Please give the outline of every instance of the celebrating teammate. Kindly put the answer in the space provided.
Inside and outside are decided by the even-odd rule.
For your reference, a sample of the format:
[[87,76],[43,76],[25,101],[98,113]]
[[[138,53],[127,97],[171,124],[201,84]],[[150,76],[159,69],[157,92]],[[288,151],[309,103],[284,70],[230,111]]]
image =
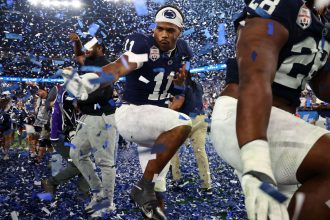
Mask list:
[[137,33],[133,34],[126,39],[125,46],[125,52],[119,59],[103,68],[103,72],[113,73],[116,78],[126,75],[126,84],[123,98],[125,103],[115,112],[116,125],[119,132],[126,140],[135,142],[143,146],[152,147],[156,154],[154,158],[147,163],[142,179],[135,185],[131,193],[131,197],[147,217],[153,219],[166,219],[164,213],[157,205],[157,201],[152,180],[161,172],[177,150],[187,137],[191,129],[191,121],[188,116],[167,108],[167,104],[169,93],[176,95],[184,92],[184,82],[187,72],[185,69],[185,62],[189,60],[192,56],[192,52],[185,41],[178,39],[182,31],[184,16],[178,8],[168,5],[157,10],[155,22],[158,24],[154,31],[154,35],[146,35]]
[[[285,205],[278,202],[260,190],[259,186],[264,182],[277,186],[280,191],[290,195],[284,188],[301,184],[296,193],[301,192],[306,196],[298,219],[330,219],[330,208],[325,204],[330,198],[330,156],[329,152],[330,138],[327,130],[311,125],[293,115],[299,103],[300,93],[308,82],[317,96],[324,101],[330,102],[330,83],[329,70],[326,64],[329,53],[329,43],[330,39],[327,7],[330,1],[312,0],[308,1],[294,0],[289,1],[281,0],[252,0],[246,1],[247,5],[242,15],[235,23],[238,30],[238,36],[236,52],[237,58],[228,62],[228,69],[227,86],[216,103],[213,114],[212,127],[212,137],[219,155],[240,173],[241,183],[245,197],[245,203],[249,219],[289,219]],[[288,208],[290,216],[294,215],[296,199],[294,195],[291,200]]]

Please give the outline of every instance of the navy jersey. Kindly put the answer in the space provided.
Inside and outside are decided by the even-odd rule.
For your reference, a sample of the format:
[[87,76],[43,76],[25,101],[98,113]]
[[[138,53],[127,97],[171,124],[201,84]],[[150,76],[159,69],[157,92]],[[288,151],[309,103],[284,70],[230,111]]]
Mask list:
[[165,107],[170,94],[175,94],[175,89],[172,82],[175,74],[184,63],[192,58],[192,51],[184,40],[178,39],[176,47],[169,57],[166,53],[162,52],[158,46],[152,35],[147,35],[135,33],[127,38],[125,44],[125,50],[139,55],[144,54],[148,54],[148,61],[143,63],[142,67],[133,71],[126,76],[126,81],[123,98],[127,102],[138,105],[148,104],[155,105],[162,107]]
[[11,128],[12,122],[10,116],[11,115],[7,112],[1,110],[0,113],[0,132],[4,132],[10,130]]
[[[100,88],[93,92],[89,94],[88,99],[83,101],[79,100],[77,103],[79,107],[81,112],[84,114],[97,116],[101,116],[102,114],[109,115],[114,113],[115,111],[115,106],[110,105],[109,102],[113,97],[113,92],[114,88],[112,84],[102,88]],[[83,63],[87,66],[96,66],[101,67],[106,65],[110,63],[110,61],[104,56],[98,56],[94,57],[89,57],[85,59],[85,63]]]
[[[289,37],[287,42],[279,53],[278,67],[272,87],[274,95],[284,98],[290,102],[294,106],[299,106],[300,101],[299,99],[301,91],[305,88],[305,85],[315,74],[319,70],[325,65],[328,57],[330,48],[329,43],[330,39],[330,35],[329,31],[330,23],[328,24],[329,12],[319,18],[316,11],[307,7],[302,0],[251,0],[240,17],[235,22],[236,28],[239,23],[248,17],[265,17],[277,21],[287,29],[289,33]],[[271,30],[269,35],[276,34],[276,30],[273,30],[273,34]]]
[[202,85],[198,82],[192,82],[191,85],[188,85],[184,95],[185,95],[185,99],[183,104],[179,111],[188,115],[191,116],[191,114],[195,114],[199,115],[204,114],[203,103],[203,89]]
[[110,61],[104,56],[96,56],[94,57],[87,57],[85,60],[84,65],[87,66],[96,66],[101,67],[106,65],[110,63]]

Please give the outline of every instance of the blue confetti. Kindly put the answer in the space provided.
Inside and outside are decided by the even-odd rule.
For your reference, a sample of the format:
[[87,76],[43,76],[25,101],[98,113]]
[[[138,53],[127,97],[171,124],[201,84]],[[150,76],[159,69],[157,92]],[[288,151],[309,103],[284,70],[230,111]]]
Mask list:
[[195,29],[193,28],[191,28],[183,32],[182,36],[188,36],[195,32]]
[[55,65],[64,65],[65,63],[65,61],[63,60],[54,59],[53,61],[52,59],[52,64]]
[[84,26],[81,20],[79,18],[78,20],[78,24],[80,27],[81,28],[85,27]]
[[95,106],[96,109],[101,109],[101,107],[99,103],[96,103]]
[[185,68],[186,71],[190,71],[190,67],[191,63],[188,61],[184,64],[186,65]]
[[189,115],[189,117],[193,119],[197,117],[197,113],[193,112],[190,112]]
[[203,79],[204,78],[206,78],[206,75],[203,73],[198,73],[198,76]]
[[280,192],[270,184],[268,183],[263,182],[260,186],[259,188],[267,194],[273,198],[280,203],[284,203],[287,199],[287,197],[283,194]]
[[34,175],[34,179],[37,181],[41,180],[40,179],[39,173],[35,170],[33,170]]
[[108,102],[110,106],[115,107],[116,105],[115,101],[112,99],[111,98]]
[[7,0],[6,2],[8,7],[12,7],[14,3],[14,0]]
[[105,124],[105,129],[109,129],[113,127],[112,126],[111,124]]
[[40,200],[45,201],[51,201],[52,199],[52,194],[50,193],[38,193],[37,196]]
[[226,220],[230,220],[232,216],[232,211],[230,211],[227,215]]
[[62,77],[63,70],[62,69],[58,69],[60,70],[57,70],[55,74],[50,77],[51,78],[55,78]]
[[200,55],[204,55],[208,53],[208,51],[214,46],[210,43],[205,44],[200,50],[199,53]]
[[255,11],[260,17],[265,18],[270,18],[271,16],[271,15],[267,13],[268,12],[263,9],[259,7],[257,7]]
[[35,58],[31,58],[33,59],[30,59],[30,62],[36,65],[41,66],[42,66],[42,63],[37,61]]
[[64,142],[64,146],[67,147],[69,147],[75,149],[77,148],[75,145],[69,142]]
[[274,30],[274,26],[273,22],[269,22],[268,25],[268,30],[267,34],[270,36],[273,36]]
[[156,154],[164,152],[166,148],[164,144],[158,144],[154,145],[151,149],[151,154]]
[[80,69],[81,71],[86,72],[102,72],[102,67],[96,66],[82,66]]
[[207,123],[211,123],[211,119],[209,118],[205,118],[205,120],[203,120]]
[[25,158],[29,156],[29,152],[28,151],[24,151],[19,154],[21,156],[19,157]]
[[226,44],[226,36],[225,38],[226,33],[225,29],[225,25],[226,24],[223,23],[219,24],[218,29],[218,45],[220,46]]
[[14,90],[19,89],[19,85],[17,84],[15,84],[9,87],[5,87],[1,90],[4,91],[10,91]]
[[32,70],[30,71],[37,73],[39,73],[41,70],[41,68],[32,68]]
[[163,4],[165,3],[165,0],[151,0],[154,2],[162,5]]
[[96,33],[100,27],[98,24],[94,23],[90,25],[89,28],[88,32],[90,35],[94,37]]
[[204,29],[204,34],[207,39],[211,38],[211,35],[208,29]]
[[90,83],[93,84],[111,83],[115,80],[115,78],[113,74],[112,73],[106,74],[102,73],[100,77],[98,78],[89,80]]
[[97,22],[102,25],[105,26],[107,25],[100,19],[98,19]]
[[94,205],[93,208],[94,211],[98,211],[99,210],[110,206],[110,200],[108,199],[104,199]]
[[5,33],[5,38],[9,39],[18,40],[22,41],[23,39],[22,35],[14,33]]
[[153,71],[155,73],[165,72],[165,68],[163,68],[159,67],[161,68],[154,68]]
[[120,107],[123,103],[120,101],[118,101],[114,104],[116,104],[116,107]]
[[181,113],[179,116],[180,121],[181,120],[189,120],[189,118],[184,117]]
[[153,23],[149,25],[148,29],[151,30],[155,29],[157,26],[157,24],[155,23]]
[[109,145],[108,140],[106,140],[103,145],[103,149],[109,148],[108,147],[108,143]]
[[257,54],[254,50],[251,55],[252,60],[255,61],[257,57]]
[[136,12],[138,16],[144,16],[148,15],[148,9],[146,4],[146,0],[134,0],[134,3],[133,1],[135,8]]
[[105,38],[108,36],[102,31],[100,32],[104,39]]

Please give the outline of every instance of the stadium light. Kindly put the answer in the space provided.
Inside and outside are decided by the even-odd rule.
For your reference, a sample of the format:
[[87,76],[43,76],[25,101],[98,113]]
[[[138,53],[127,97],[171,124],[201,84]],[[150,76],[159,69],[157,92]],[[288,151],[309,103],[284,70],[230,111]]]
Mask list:
[[81,7],[81,2],[78,0],[73,0],[71,3],[73,7],[77,8]]
[[40,5],[41,5],[45,7],[54,7],[58,8],[63,7],[67,7],[80,8],[82,5],[81,1],[77,0],[66,0],[62,1],[58,0],[28,0],[31,4],[35,6]]

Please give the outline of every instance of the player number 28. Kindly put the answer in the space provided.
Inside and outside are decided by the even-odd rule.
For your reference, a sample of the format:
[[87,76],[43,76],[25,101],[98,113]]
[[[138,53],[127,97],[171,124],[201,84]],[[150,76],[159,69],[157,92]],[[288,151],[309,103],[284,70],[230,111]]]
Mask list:
[[263,9],[270,15],[273,13],[276,7],[280,1],[281,0],[264,0],[260,3],[257,3],[261,1],[259,0],[253,0],[249,5],[250,8],[254,10],[256,10],[258,6],[259,7]]

